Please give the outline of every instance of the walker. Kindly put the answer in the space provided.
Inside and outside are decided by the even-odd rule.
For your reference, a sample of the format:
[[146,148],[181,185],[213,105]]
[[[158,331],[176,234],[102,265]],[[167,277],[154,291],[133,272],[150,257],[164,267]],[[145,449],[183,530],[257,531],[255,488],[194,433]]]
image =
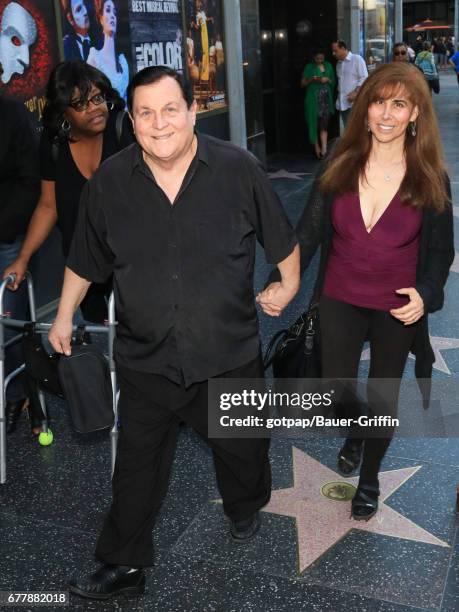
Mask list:
[[[4,336],[4,327],[21,330],[26,323],[35,322],[35,332],[43,334],[48,333],[51,327],[51,323],[36,323],[36,316],[35,299],[32,275],[28,271],[25,278],[27,283],[29,305],[31,321],[13,320],[8,313],[4,313],[4,295],[7,285],[13,283],[16,275],[10,275],[4,279],[0,285],[0,484],[5,484],[6,480],[6,420],[5,416],[6,400],[6,389],[11,380],[26,369],[24,363],[5,377],[5,348],[23,339],[21,333],[14,337],[5,343]],[[109,297],[108,312],[108,319],[104,325],[89,325],[84,328],[91,333],[107,334],[108,352],[108,357],[112,389],[112,398],[114,417],[114,423],[110,432],[111,448],[111,471],[113,472],[115,462],[118,431],[118,420],[116,375],[113,354],[113,348],[116,326],[114,296],[113,291]],[[48,424],[45,398],[43,392],[39,389],[39,398],[44,417],[41,426],[42,430],[38,437],[39,445],[48,446],[53,442],[53,434]],[[76,332],[77,326],[73,327]]]

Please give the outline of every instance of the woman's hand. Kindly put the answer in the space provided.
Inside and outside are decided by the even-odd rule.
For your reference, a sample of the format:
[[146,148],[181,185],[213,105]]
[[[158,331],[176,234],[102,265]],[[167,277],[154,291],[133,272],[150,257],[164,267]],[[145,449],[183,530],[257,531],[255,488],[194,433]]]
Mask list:
[[6,268],[3,273],[3,279],[12,274],[16,275],[14,283],[6,285],[9,290],[16,291],[23,280],[25,276],[27,269],[29,261],[28,259],[20,256],[15,261]]
[[407,305],[400,308],[390,310],[390,314],[402,322],[407,326],[417,322],[424,314],[424,304],[420,295],[416,289],[412,287],[408,288],[404,288],[396,290],[396,293],[400,295],[407,295],[411,301]]
[[327,77],[321,77],[321,83],[325,84],[330,82],[330,79]]

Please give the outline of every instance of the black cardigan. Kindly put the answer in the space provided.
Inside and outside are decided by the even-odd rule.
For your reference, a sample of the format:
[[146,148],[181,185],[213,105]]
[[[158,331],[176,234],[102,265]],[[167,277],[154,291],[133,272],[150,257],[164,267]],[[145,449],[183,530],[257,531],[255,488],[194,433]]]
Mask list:
[[[425,315],[419,320],[411,351],[416,355],[415,373],[418,378],[426,407],[430,393],[430,379],[435,358],[429,339],[428,326],[428,313],[441,309],[444,301],[444,288],[455,253],[454,246],[452,205],[448,203],[442,213],[437,213],[432,209],[426,209],[423,214],[416,278],[416,288],[424,302]],[[318,275],[316,280],[311,304],[317,303],[321,295],[325,277],[325,273],[332,242],[333,234],[331,211],[334,195],[329,193],[324,197],[319,189],[321,171],[315,179],[305,208],[296,228],[300,249],[302,275],[309,265],[318,247],[321,246],[321,251]],[[269,280],[280,280],[276,270]],[[447,194],[451,195],[450,182],[447,178]]]

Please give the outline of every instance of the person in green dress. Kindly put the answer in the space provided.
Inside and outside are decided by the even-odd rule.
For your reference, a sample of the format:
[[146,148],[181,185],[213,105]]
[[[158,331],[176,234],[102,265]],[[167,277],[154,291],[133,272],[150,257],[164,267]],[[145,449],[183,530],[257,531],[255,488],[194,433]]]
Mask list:
[[336,79],[333,67],[329,62],[325,61],[325,56],[323,52],[316,52],[313,61],[307,64],[304,69],[301,84],[306,89],[304,105],[305,111],[305,117],[308,128],[309,140],[314,145],[317,158],[322,159],[325,155],[327,151],[328,133],[328,126],[330,117],[334,112],[334,106],[333,95]]

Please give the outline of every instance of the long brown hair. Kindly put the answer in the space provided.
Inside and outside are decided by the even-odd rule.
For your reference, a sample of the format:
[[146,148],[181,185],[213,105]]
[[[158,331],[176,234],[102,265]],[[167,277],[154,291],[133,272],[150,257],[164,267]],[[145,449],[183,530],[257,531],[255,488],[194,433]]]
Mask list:
[[416,67],[400,62],[382,65],[372,72],[359,90],[345,131],[334,148],[320,182],[322,192],[342,194],[359,192],[359,180],[365,177],[365,171],[372,147],[372,137],[367,128],[367,115],[369,106],[378,99],[392,98],[403,93],[419,111],[415,126],[416,133],[413,137],[410,125],[406,131],[405,144],[406,172],[399,189],[401,200],[412,206],[418,208],[432,207],[438,211],[442,211],[449,200],[445,178],[446,172],[438,125],[432,103],[430,91],[423,75]]

